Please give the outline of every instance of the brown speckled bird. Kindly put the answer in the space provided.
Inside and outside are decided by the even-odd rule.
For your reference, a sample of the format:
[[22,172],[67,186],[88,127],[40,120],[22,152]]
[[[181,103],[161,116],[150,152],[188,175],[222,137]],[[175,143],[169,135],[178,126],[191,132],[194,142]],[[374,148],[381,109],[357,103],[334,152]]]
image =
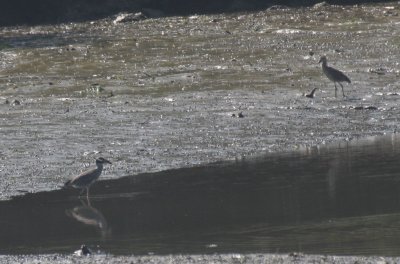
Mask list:
[[84,192],[85,188],[87,191],[87,198],[89,198],[89,187],[98,179],[102,172],[103,168],[103,164],[106,163],[111,164],[111,162],[101,157],[97,159],[96,160],[96,168],[90,169],[69,180],[65,183],[65,187],[70,187],[78,188],[82,189],[80,195]]

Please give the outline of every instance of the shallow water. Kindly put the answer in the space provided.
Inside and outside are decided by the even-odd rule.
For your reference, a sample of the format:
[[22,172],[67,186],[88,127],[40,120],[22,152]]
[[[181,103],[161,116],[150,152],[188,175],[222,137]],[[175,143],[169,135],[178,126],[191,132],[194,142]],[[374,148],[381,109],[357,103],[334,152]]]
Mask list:
[[117,254],[152,254],[234,252],[241,253],[258,252],[281,253],[297,251],[319,254],[370,255],[400,256],[400,183],[399,170],[400,136],[393,135],[316,148],[306,148],[295,152],[263,156],[254,159],[214,164],[202,167],[172,170],[97,182],[91,189],[90,206],[86,199],[78,200],[78,190],[61,190],[31,194],[0,202],[0,254],[51,253],[57,252],[69,253],[84,243],[96,251]]

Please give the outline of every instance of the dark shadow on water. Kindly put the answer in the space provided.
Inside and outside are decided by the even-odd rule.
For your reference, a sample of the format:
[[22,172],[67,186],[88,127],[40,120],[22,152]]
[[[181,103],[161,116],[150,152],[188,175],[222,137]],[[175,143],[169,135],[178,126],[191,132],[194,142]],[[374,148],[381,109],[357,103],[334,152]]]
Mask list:
[[[231,0],[193,0],[189,1],[183,0],[133,0],[129,1],[113,0],[98,0],[94,1],[82,0],[16,0],[12,1],[5,1],[0,10],[0,26],[51,24],[87,21],[103,18],[117,14],[119,12],[133,12],[156,13],[162,16],[204,14],[238,12],[262,10],[274,5],[283,5],[295,7],[304,6],[309,6],[321,2],[320,0]],[[372,2],[384,2],[379,0],[335,0],[333,1],[326,1],[332,4],[356,4]]]
[[77,197],[79,190],[63,190],[31,194],[0,202],[0,254],[71,252],[83,244],[107,253],[120,254],[141,254],[202,253],[227,252],[250,253],[260,252],[281,253],[296,251],[319,254],[400,255],[400,172],[399,156],[400,137],[394,135],[364,141],[300,150],[296,152],[273,155],[247,160],[126,177],[116,180],[99,181],[91,189],[91,199],[80,201]]

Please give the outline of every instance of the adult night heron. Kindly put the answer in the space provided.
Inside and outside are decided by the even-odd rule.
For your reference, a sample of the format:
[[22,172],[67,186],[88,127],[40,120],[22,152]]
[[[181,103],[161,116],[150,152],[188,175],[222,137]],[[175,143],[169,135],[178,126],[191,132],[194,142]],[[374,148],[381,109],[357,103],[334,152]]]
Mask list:
[[336,83],[339,83],[342,89],[343,97],[345,97],[343,86],[341,83],[342,82],[346,82],[351,83],[350,79],[342,72],[327,65],[327,58],[324,56],[322,56],[319,61],[320,64],[322,61],[322,69],[324,73],[328,78],[330,80],[334,82],[335,88],[335,97],[337,97],[337,88]]
[[97,159],[96,160],[96,168],[90,169],[73,178],[69,180],[65,183],[65,187],[69,187],[71,186],[75,188],[79,188],[82,189],[80,196],[84,191],[86,188],[87,192],[87,199],[89,196],[89,187],[98,179],[102,172],[103,168],[103,164],[106,163],[111,164],[111,162],[101,157]]

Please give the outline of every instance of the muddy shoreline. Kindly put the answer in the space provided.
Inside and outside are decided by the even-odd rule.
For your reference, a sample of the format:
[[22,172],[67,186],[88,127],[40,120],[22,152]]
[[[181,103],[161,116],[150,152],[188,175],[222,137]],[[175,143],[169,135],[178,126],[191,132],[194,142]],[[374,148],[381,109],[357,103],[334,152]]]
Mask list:
[[200,263],[280,263],[284,264],[289,263],[398,263],[400,260],[399,258],[385,257],[379,257],[375,256],[369,257],[343,256],[304,255],[300,253],[292,253],[288,255],[270,254],[229,254],[207,255],[178,255],[156,256],[119,256],[105,255],[83,256],[44,255],[22,256],[0,256],[1,263],[26,263],[39,262],[44,264],[51,263],[117,263]]
[[[150,19],[115,25],[111,19],[49,26],[1,28],[0,59],[0,142],[1,200],[29,192],[37,192],[58,189],[64,181],[90,164],[100,155],[113,161],[113,165],[105,170],[102,179],[115,179],[125,176],[176,168],[197,166],[219,161],[249,158],[268,153],[305,149],[323,144],[394,133],[398,131],[399,74],[399,2],[345,7],[327,5],[300,9],[268,10],[263,12]],[[345,86],[346,98],[335,98],[333,84],[322,75],[318,59],[325,53],[332,65],[344,71],[353,82]],[[245,259],[233,260],[231,255],[217,257],[230,262],[274,262],[273,255],[249,255]],[[64,256],[28,256],[32,261],[37,259],[43,263],[50,262],[55,258],[62,263],[92,261]],[[111,257],[114,264],[132,261],[165,262],[164,256],[151,259]],[[317,97],[311,100],[302,95],[318,87]],[[215,261],[214,256],[200,256],[196,263]],[[23,261],[22,257],[2,256],[5,262]],[[289,256],[277,256],[286,264],[295,261]],[[187,256],[172,256],[171,262],[179,262]],[[348,257],[337,261],[352,262],[354,258]]]
[[[188,16],[196,14],[210,14],[257,11],[280,6],[300,7],[311,6],[322,1],[312,0],[313,1],[295,0],[265,1],[257,0],[221,0],[217,2],[209,0],[193,1],[188,2],[181,0],[137,0],[133,1],[113,0],[99,0],[95,2],[89,1],[65,0],[60,0],[56,3],[48,0],[17,0],[15,1],[6,3],[0,11],[0,26],[8,26],[23,25],[32,26],[40,24],[52,24],[76,22],[83,22],[92,20],[96,20],[115,15],[121,12],[130,12],[134,13],[141,12],[150,18],[173,16]],[[335,1],[329,1],[330,4],[349,5],[373,2],[383,2],[376,0],[353,0],[349,1],[337,0]]]
[[[112,160],[115,164],[107,169],[102,177],[110,179],[124,176],[175,168],[195,166],[219,161],[245,158],[270,152],[287,151],[343,140],[394,133],[398,132],[399,69],[398,36],[398,3],[357,6],[349,8],[326,6],[303,9],[269,10],[263,12],[232,15],[177,17],[146,20],[115,25],[111,20],[69,25],[2,29],[0,117],[2,149],[0,155],[3,180],[0,184],[2,200],[21,193],[58,189],[67,178],[93,163],[95,157],[101,155]],[[346,98],[334,98],[334,86],[322,73],[318,62],[320,54],[326,54],[334,66],[344,71],[352,80],[352,85],[345,85]],[[302,95],[318,87],[316,98],[311,100]]]

